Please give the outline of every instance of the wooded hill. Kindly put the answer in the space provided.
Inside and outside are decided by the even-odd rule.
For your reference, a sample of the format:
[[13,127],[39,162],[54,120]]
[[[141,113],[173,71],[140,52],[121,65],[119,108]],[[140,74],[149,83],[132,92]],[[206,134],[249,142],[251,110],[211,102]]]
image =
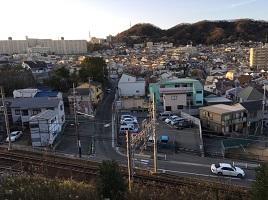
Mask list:
[[225,21],[227,20],[217,21],[208,21],[206,20],[191,24],[179,24],[169,29],[165,30],[160,29],[160,28],[148,23],[137,24],[127,30],[120,33],[115,36],[117,41],[123,42],[127,42],[128,45],[132,45],[135,43],[141,43],[149,41],[156,42],[171,42],[175,45],[184,45],[189,44],[191,41],[193,45],[204,44],[210,45],[211,44],[221,44],[230,43],[238,41],[245,42],[251,41],[260,42],[264,42],[267,40],[268,30],[268,21],[260,21],[249,19],[237,19],[239,20]]

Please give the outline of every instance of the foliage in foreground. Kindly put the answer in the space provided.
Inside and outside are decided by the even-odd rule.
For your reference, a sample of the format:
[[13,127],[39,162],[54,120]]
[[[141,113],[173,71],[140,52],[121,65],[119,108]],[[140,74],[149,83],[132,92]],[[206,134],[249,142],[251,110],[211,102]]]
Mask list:
[[261,200],[268,199],[268,192],[267,194],[268,186],[268,163],[266,162],[267,163],[263,163],[257,168],[256,169],[256,177],[255,182],[253,182],[251,193],[251,199],[254,200]]
[[[69,180],[70,181],[64,181],[53,179],[49,179],[41,177],[35,177],[23,175],[18,176],[11,176],[3,179],[0,185],[0,199],[13,200],[61,200],[88,200],[103,199],[96,193],[98,192],[94,186]],[[121,196],[118,196],[119,199],[136,200],[175,200],[173,199],[180,200],[201,199],[212,200],[243,200],[248,198],[243,198],[238,194],[234,195],[218,191],[206,190],[202,188],[196,188],[185,186],[175,188],[167,187],[160,189],[155,187],[153,183],[149,185],[144,184],[140,185],[134,184],[132,191],[130,192],[121,193]]]

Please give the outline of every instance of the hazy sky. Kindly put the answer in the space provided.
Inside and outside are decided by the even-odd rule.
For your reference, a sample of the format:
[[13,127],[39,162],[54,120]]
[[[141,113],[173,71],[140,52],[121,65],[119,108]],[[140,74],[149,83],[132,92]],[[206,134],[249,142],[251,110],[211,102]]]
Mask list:
[[24,40],[26,35],[30,38],[49,39],[56,40],[63,36],[66,40],[77,39],[83,39],[88,40],[90,31],[91,37],[104,38],[109,35],[114,35],[128,29],[132,26],[138,23],[150,23],[162,29],[168,29],[180,23],[194,23],[203,20],[228,20],[245,18],[268,21],[268,0],[41,0],[0,0],[0,40],[6,40],[11,37],[15,40]]

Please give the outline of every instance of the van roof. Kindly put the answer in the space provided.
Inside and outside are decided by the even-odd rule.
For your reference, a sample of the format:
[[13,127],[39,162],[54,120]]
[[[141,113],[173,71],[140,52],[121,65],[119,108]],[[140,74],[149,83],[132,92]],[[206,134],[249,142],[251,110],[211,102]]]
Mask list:
[[162,136],[162,140],[168,140],[168,136]]

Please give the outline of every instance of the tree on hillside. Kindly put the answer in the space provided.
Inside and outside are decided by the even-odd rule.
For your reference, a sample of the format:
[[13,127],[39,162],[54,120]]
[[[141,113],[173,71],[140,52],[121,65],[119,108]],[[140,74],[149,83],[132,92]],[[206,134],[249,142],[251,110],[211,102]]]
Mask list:
[[99,165],[97,177],[97,182],[96,186],[98,194],[98,195],[103,197],[104,198],[108,198],[112,200],[117,200],[124,199],[125,195],[125,193],[127,190],[127,185],[124,179],[122,174],[120,173],[118,163],[114,160],[105,160],[100,164]]
[[84,82],[87,82],[89,77],[92,81],[95,81],[100,82],[104,84],[107,83],[107,79],[108,73],[107,66],[103,58],[97,57],[87,57],[82,61],[81,65],[81,69],[79,71],[79,75],[80,79]]
[[267,163],[263,163],[254,171],[256,171],[256,175],[255,182],[253,182],[252,189],[251,199],[254,200],[261,200],[268,199],[268,192],[267,194],[268,186],[268,163],[266,162]]

